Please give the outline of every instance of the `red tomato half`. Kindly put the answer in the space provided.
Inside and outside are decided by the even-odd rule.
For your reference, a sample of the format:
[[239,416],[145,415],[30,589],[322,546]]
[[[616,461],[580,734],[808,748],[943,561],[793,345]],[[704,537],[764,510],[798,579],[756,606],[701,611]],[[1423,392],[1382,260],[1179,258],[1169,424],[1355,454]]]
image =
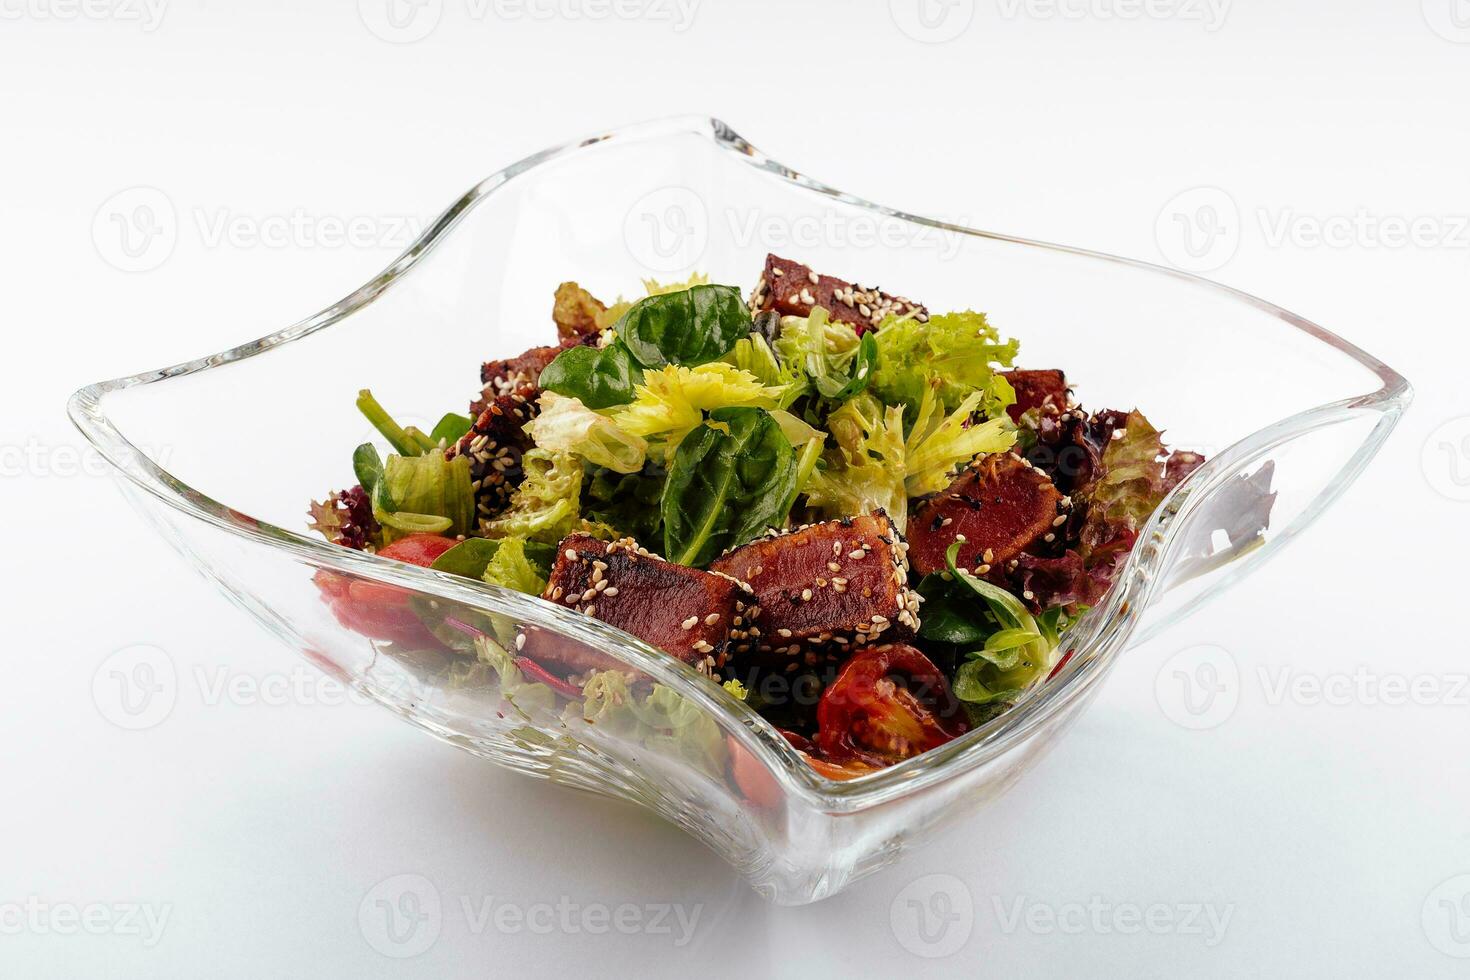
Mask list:
[[[438,642],[415,613],[410,603],[410,593],[395,586],[341,575],[323,570],[317,573],[314,580],[339,623],[346,628],[372,638],[413,646],[439,646]],[[415,534],[399,540],[379,551],[380,556],[426,567],[459,542],[439,535]]]
[[855,653],[843,666],[835,680],[826,688],[818,705],[816,747],[824,761],[848,766],[854,762],[873,767],[887,766],[932,749],[964,733],[968,724],[943,675],[923,653],[908,644],[897,643],[865,648]]
[[381,557],[389,558],[428,568],[439,557],[459,543],[454,539],[434,534],[413,534],[398,540],[376,552]]

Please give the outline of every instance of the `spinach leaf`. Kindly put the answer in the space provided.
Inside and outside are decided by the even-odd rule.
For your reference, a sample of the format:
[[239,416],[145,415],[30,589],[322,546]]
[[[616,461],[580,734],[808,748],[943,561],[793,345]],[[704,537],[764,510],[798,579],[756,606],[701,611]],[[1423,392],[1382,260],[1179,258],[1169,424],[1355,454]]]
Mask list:
[[924,601],[920,636],[927,640],[969,647],[982,644],[999,628],[984,603],[978,603],[955,583],[945,581],[939,573],[924,576],[917,588]]
[[738,289],[732,286],[701,284],[681,291],[648,297],[634,304],[617,323],[614,329],[638,362],[649,369],[671,364],[695,366],[717,360],[731,350],[740,339],[748,335],[752,328],[751,316]]
[[439,556],[431,565],[432,569],[476,579],[483,579],[488,567],[498,554],[504,541],[520,540],[523,556],[542,577],[546,577],[554,560],[555,546],[537,542],[528,542],[517,539],[492,539],[472,537],[462,541]]
[[380,455],[372,443],[363,443],[357,447],[353,454],[352,463],[357,482],[371,498],[383,477],[383,465]]
[[583,488],[584,516],[593,521],[607,525],[623,535],[630,536],[641,542],[658,542],[662,540],[663,529],[660,506],[666,475],[665,469],[658,462],[650,460],[637,473],[621,474],[607,468],[591,465],[586,468],[588,479]]
[[482,538],[468,538],[443,553],[429,565],[433,569],[480,580],[486,568],[500,546],[500,541]]
[[473,426],[473,421],[469,416],[456,413],[446,413],[434,427],[430,435],[430,439],[436,446],[443,445],[452,445],[458,442]]
[[725,551],[752,540],[770,526],[783,524],[798,468],[794,450],[774,419],[763,409],[742,407],[717,409],[679,445],[661,499],[665,558],[677,563],[702,567]]
[[642,381],[642,371],[620,339],[603,348],[577,346],[562,352],[541,373],[538,384],[542,388],[564,396],[577,398],[590,409],[600,409],[628,403],[634,399],[634,385]]

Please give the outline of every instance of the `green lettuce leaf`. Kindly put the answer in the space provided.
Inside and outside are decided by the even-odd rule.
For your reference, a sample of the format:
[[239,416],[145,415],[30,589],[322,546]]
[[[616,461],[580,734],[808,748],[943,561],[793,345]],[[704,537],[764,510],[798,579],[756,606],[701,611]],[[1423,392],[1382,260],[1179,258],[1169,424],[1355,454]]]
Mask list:
[[994,366],[1012,367],[1019,345],[1016,340],[1002,341],[983,313],[968,311],[931,316],[926,323],[910,317],[889,316],[876,331],[878,362],[871,384],[872,390],[887,404],[902,403],[916,410],[932,380],[937,383],[939,397],[946,411],[955,409],[970,393],[981,392],[981,409],[987,417],[998,417],[1016,397],[1008,382],[993,371]]
[[[474,528],[475,508],[468,456],[446,461],[443,450],[436,449],[411,458],[391,454],[387,459],[374,501],[374,516],[383,525],[385,544],[412,533],[441,533],[451,535],[468,535]],[[379,501],[391,501],[393,511],[380,508]]]
[[574,453],[590,463],[620,473],[635,473],[642,469],[647,453],[647,442],[641,437],[624,430],[610,418],[593,411],[578,399],[544,391],[539,400],[540,414],[525,426],[537,447],[552,452]]
[[522,459],[524,479],[513,495],[509,507],[497,517],[482,524],[483,535],[492,538],[515,537],[554,545],[577,527],[584,470],[579,459],[569,453],[559,453],[537,448],[527,452]]
[[845,400],[864,390],[873,378],[879,358],[879,346],[872,332],[860,338],[849,324],[831,321],[827,309],[817,306],[806,318],[783,317],[781,333],[774,346],[782,364],[801,373],[803,389],[833,401]]
[[942,402],[933,385],[926,385],[922,395],[917,416],[905,442],[905,489],[909,498],[940,492],[951,482],[955,469],[980,455],[1007,451],[1016,444],[1016,428],[1005,415],[982,422],[975,420],[977,412],[981,412],[984,395],[978,391],[970,393],[946,416],[943,411]]
[[525,544],[521,538],[505,538],[498,542],[499,546],[488,562],[481,576],[485,582],[528,594],[540,596],[548,583],[527,557]]
[[821,461],[803,486],[807,504],[830,520],[883,509],[901,532],[906,525],[907,497],[905,486],[906,461],[902,406],[885,406],[866,392],[845,402],[827,417],[827,427],[835,446],[824,453]]

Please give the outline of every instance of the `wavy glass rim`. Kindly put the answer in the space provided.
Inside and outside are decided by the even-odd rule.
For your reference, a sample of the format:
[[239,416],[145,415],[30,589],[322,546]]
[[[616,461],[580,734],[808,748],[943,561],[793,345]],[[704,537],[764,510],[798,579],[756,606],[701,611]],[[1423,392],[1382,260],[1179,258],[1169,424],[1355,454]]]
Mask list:
[[[616,128],[537,152],[487,177],[454,202],[382,272],[333,305],[286,328],[228,350],[191,361],[86,386],[69,397],[67,415],[98,452],[132,484],[183,514],[312,564],[430,594],[552,628],[597,647],[615,646],[624,661],[708,710],[732,716],[740,743],[770,770],[788,795],[833,814],[865,809],[911,794],[994,759],[1022,742],[1099,683],[1115,655],[1128,643],[1152,595],[1157,572],[1167,565],[1172,527],[1212,490],[1261,453],[1302,434],[1371,411],[1382,416],[1366,443],[1307,511],[1265,549],[1239,560],[1221,582],[1223,588],[1272,552],[1351,482],[1392,428],[1412,392],[1406,379],[1370,354],[1316,324],[1257,297],[1187,272],[1094,251],[983,231],[903,212],[842,192],[770,159],[719,119],[702,116],[681,116]],[[107,394],[190,375],[271,351],[331,326],[363,308],[409,273],[476,205],[505,184],[542,164],[604,142],[633,142],[688,135],[701,137],[744,163],[808,192],[881,215],[958,234],[1109,262],[1183,280],[1260,310],[1353,360],[1378,378],[1380,388],[1299,412],[1255,432],[1216,455],[1189,476],[1151,517],[1109,593],[1066,634],[1059,656],[1071,655],[1062,668],[999,717],[951,742],[897,765],[849,781],[833,781],[817,773],[761,715],[687,666],[625,632],[540,599],[461,577],[361,553],[257,520],[190,487],[157,464],[121,434],[100,406]]]

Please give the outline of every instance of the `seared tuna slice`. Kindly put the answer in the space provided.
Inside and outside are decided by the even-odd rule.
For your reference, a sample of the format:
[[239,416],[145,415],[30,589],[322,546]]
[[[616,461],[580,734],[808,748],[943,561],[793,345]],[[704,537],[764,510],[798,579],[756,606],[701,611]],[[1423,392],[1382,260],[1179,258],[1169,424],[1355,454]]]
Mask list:
[[1006,409],[1012,421],[1019,421],[1022,414],[1030,410],[1040,408],[1044,414],[1059,414],[1068,408],[1068,389],[1063,372],[1059,370],[1035,370],[1017,369],[1000,373],[1014,388],[1016,401]]
[[887,315],[913,314],[921,322],[927,321],[928,313],[922,305],[902,297],[890,295],[876,288],[867,288],[829,276],[819,275],[805,265],[768,254],[764,271],[750,298],[752,312],[773,310],[782,315],[807,316],[816,305],[825,308],[832,319],[851,324],[859,334],[876,328]]
[[[578,532],[562,540],[543,598],[569,607],[624,630],[707,674],[724,666],[733,632],[743,633],[747,618],[758,614],[753,594],[741,583],[730,577],[671,563],[639,547],[631,537],[609,543]],[[591,668],[620,667],[615,661],[565,638],[539,630],[528,630],[520,652],[541,664],[576,673]]]
[[736,646],[740,652],[749,652],[757,665],[781,665],[788,671],[840,656],[877,639],[896,640],[912,636],[918,626],[918,597],[908,589],[906,546],[886,514],[878,513],[805,526],[793,531],[764,537],[734,550],[714,562],[711,567],[750,584],[760,610],[743,637],[737,633]]
[[1034,544],[1056,538],[1054,529],[1066,523],[1069,501],[1057,490],[1048,475],[1012,453],[1000,453],[982,457],[969,465],[947,489],[923,501],[911,514],[908,526],[910,564],[922,575],[946,569],[945,552],[956,539],[961,541],[957,564],[984,576],[1000,563],[1008,562]]
[[463,454],[471,459],[471,478],[475,491],[478,518],[493,518],[508,504],[512,494],[523,478],[522,455],[533,445],[524,427],[537,413],[540,390],[530,385],[524,386],[494,398],[480,414],[469,431],[445,454],[449,459]]
[[565,348],[561,346],[533,347],[514,358],[484,362],[481,370],[482,392],[480,398],[470,405],[470,414],[477,417],[484,412],[496,398],[513,393],[528,386],[535,386],[541,373]]

